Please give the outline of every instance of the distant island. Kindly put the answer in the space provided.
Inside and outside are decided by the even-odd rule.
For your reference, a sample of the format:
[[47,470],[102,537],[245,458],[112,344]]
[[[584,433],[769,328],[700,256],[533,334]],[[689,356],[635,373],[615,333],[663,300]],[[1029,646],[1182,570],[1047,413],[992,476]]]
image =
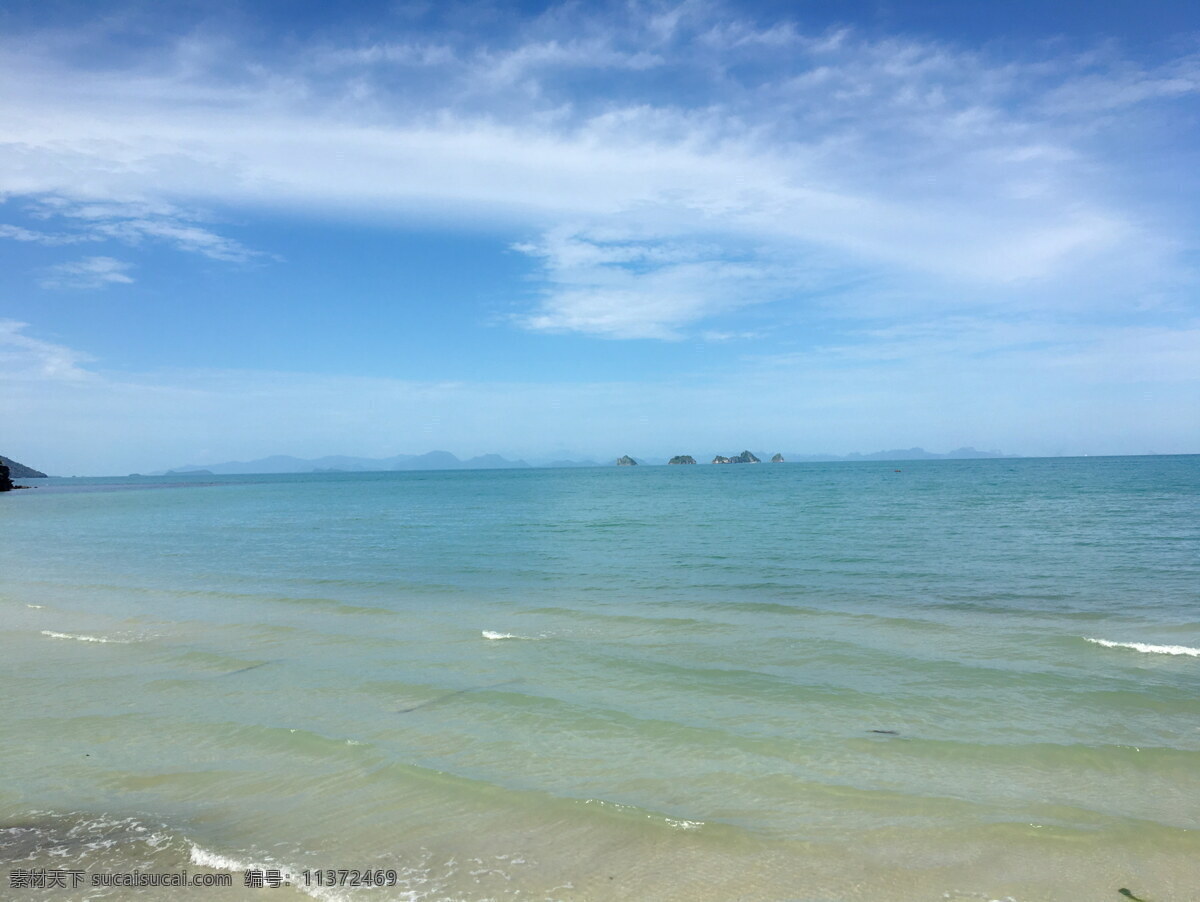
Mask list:
[[[400,454],[384,458],[368,458],[337,455],[311,459],[280,455],[252,460],[198,465],[192,464],[146,473],[147,476],[196,475],[284,474],[440,470],[508,469],[656,465],[692,465],[699,462],[694,455],[678,454],[672,457],[635,457],[627,454],[603,464],[591,459],[571,459],[560,457],[509,459],[497,454],[488,454],[462,459],[447,451],[438,450],[418,455]],[[791,452],[773,454],[746,450],[735,456],[716,455],[711,462],[715,464],[756,463],[768,458],[772,463],[807,462],[967,459],[1014,457],[997,451],[981,451],[968,447],[941,454],[917,448],[840,455]],[[37,471],[10,463],[14,477],[34,478],[45,476]]]
[[[996,451],[979,451],[972,447],[959,448],[946,453],[929,452],[919,447],[907,449],[897,449],[866,453],[856,452],[844,455],[791,452],[787,453],[777,452],[769,457],[770,463],[801,462],[837,462],[911,460],[957,460],[1007,458],[1020,457]],[[715,455],[710,463],[715,464],[760,463],[767,453],[744,450],[741,454],[733,456]],[[692,455],[677,455],[667,460],[643,459],[642,463],[659,464],[680,464],[697,463]]]
[[741,454],[733,457],[726,457],[719,455],[715,456],[712,462],[714,464],[761,463],[760,459],[748,450],[744,450]]

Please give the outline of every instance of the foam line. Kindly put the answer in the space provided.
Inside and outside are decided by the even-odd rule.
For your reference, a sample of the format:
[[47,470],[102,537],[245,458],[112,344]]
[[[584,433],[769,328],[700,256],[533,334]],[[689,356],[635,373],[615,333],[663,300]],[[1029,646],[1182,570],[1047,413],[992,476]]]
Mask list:
[[1110,648],[1128,648],[1143,653],[1177,655],[1196,657],[1200,657],[1200,649],[1181,645],[1156,645],[1134,642],[1119,642],[1088,637],[1084,637],[1085,641]]

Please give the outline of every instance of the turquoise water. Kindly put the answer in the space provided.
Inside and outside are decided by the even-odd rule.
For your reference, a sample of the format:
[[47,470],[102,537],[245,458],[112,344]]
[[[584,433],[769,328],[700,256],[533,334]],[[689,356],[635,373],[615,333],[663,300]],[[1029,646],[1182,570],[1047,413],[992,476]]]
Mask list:
[[0,724],[0,851],[5,867],[234,874],[232,889],[3,889],[19,899],[259,898],[242,884],[245,867],[277,867],[299,884],[309,869],[392,869],[391,887],[281,887],[277,898],[373,899],[1120,900],[1119,887],[1153,902],[1196,898],[1200,873],[1200,456],[263,476],[41,481],[45,487],[0,498],[0,656],[5,708]]

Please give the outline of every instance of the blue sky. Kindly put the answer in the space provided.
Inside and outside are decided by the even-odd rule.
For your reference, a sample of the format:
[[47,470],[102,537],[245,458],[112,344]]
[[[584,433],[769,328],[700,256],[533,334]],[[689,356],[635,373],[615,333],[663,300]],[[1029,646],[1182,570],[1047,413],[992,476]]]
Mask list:
[[0,13],[0,368],[6,409],[0,452],[61,473],[115,473],[284,453],[382,456],[431,450],[537,457],[732,453],[744,447],[835,453],[917,445],[940,451],[964,445],[1028,454],[1200,452],[1200,174],[1200,13],[1188,3],[881,2],[524,4],[14,3]]

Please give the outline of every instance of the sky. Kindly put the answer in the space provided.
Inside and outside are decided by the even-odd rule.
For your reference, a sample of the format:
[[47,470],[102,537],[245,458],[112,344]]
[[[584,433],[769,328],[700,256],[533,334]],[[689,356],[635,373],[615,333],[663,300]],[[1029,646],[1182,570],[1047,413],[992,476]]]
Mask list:
[[961,3],[956,0],[796,0],[792,2],[437,3],[9,2],[0,7],[0,453],[49,472],[96,476],[281,454],[383,456],[432,450],[536,458],[734,454],[743,448],[820,453],[971,446],[1025,455],[1200,453],[1200,6],[1166,0]]

